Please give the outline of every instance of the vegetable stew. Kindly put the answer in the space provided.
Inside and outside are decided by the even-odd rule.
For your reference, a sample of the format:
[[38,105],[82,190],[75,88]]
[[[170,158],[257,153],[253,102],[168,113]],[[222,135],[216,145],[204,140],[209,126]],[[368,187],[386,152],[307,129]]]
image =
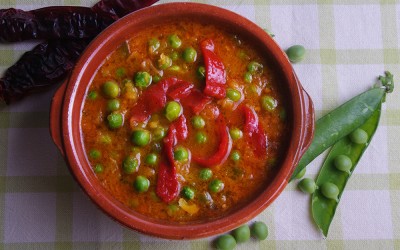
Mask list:
[[88,90],[83,110],[81,124],[88,161],[105,189],[118,200],[133,210],[152,218],[175,222],[206,220],[222,216],[240,208],[263,190],[274,177],[280,161],[286,150],[290,129],[288,109],[278,73],[274,71],[273,62],[254,49],[249,42],[230,32],[215,26],[188,20],[184,22],[172,22],[147,28],[134,34],[106,59],[93,78]]

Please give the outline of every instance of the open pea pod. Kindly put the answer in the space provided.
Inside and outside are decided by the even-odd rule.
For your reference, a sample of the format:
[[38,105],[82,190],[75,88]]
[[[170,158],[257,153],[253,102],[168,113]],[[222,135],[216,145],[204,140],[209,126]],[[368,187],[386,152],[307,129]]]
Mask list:
[[[364,130],[368,135],[368,141],[364,144],[356,144],[351,141],[348,136],[345,137],[336,142],[331,149],[322,166],[316,181],[317,186],[320,186],[325,183],[328,182],[335,184],[339,190],[338,201],[326,198],[321,192],[320,190],[316,190],[312,196],[312,217],[325,236],[327,236],[329,228],[344,189],[359,160],[368,146],[377,128],[381,112],[381,105],[379,105],[372,115],[360,128]],[[347,155],[351,160],[353,165],[352,166],[349,173],[338,170],[335,166],[334,162],[335,158],[340,155]]]
[[316,122],[313,141],[299,162],[291,177],[290,182],[312,161],[319,155],[339,140],[353,131],[367,121],[385,98],[386,94],[392,92],[394,87],[393,76],[390,72],[386,71],[384,76],[380,76],[379,79],[382,85],[373,88],[364,92],[348,101],[319,119]]

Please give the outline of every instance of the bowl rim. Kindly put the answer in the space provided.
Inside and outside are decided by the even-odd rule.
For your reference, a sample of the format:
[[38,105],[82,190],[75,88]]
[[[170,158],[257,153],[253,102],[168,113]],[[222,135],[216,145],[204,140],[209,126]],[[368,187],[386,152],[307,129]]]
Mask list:
[[[304,143],[306,102],[304,100],[304,91],[301,86],[286,55],[273,39],[257,25],[243,17],[231,11],[211,5],[195,3],[167,3],[152,6],[130,14],[111,25],[92,41],[80,58],[68,81],[65,92],[61,116],[61,135],[63,143],[65,157],[73,175],[84,191],[104,212],[123,225],[149,235],[169,239],[191,239],[202,238],[219,234],[229,231],[252,219],[265,209],[280,194],[287,184],[295,165],[304,151]],[[80,133],[80,117],[84,102],[76,102],[79,84],[87,68],[102,48],[110,44],[124,41],[119,39],[123,36],[129,39],[129,34],[123,34],[130,26],[153,19],[155,14],[160,18],[178,18],[175,16],[200,16],[228,23],[253,34],[253,39],[258,39],[269,51],[282,69],[284,78],[289,86],[293,114],[292,121],[292,134],[285,159],[281,168],[272,182],[259,196],[239,210],[220,218],[205,223],[177,224],[160,223],[134,212],[118,202],[107,192],[100,192],[102,187],[99,181],[93,181],[95,177],[86,159],[86,165],[82,155],[83,144]],[[85,84],[86,89],[90,82]]]

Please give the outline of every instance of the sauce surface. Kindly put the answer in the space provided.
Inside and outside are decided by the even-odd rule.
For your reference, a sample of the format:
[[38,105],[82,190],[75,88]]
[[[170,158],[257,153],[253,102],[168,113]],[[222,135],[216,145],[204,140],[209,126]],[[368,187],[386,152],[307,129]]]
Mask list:
[[[281,156],[285,153],[289,124],[287,120],[284,96],[279,86],[279,77],[274,71],[270,62],[239,37],[215,26],[187,21],[150,27],[132,36],[105,60],[90,84],[83,110],[81,124],[87,157],[101,184],[113,197],[133,210],[150,217],[173,222],[183,222],[214,219],[239,208],[261,192],[273,178]],[[174,181],[161,177],[159,172],[167,171],[167,177],[176,177],[177,193],[165,186],[168,195],[164,196],[159,185],[173,185]],[[178,124],[185,125],[187,132],[186,138],[179,138],[182,131]],[[206,85],[215,86],[210,93],[206,91]],[[167,155],[173,149],[173,160]],[[157,106],[164,97],[161,109]],[[171,137],[174,142],[168,146],[168,141]],[[213,83],[213,72],[218,79]],[[172,134],[171,129],[175,129],[177,134]],[[184,96],[184,90],[191,94]],[[148,98],[144,103],[143,96]]]

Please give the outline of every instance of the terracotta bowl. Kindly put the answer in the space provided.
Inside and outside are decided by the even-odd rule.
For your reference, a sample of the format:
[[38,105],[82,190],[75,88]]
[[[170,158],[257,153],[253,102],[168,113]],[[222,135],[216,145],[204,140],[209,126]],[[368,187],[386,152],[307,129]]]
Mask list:
[[[271,37],[262,29],[248,20],[230,11],[209,5],[190,3],[172,3],[150,7],[131,14],[114,23],[96,38],[88,47],[79,60],[69,79],[61,86],[54,96],[51,108],[51,134],[55,143],[68,163],[72,174],[85,192],[105,213],[126,226],[146,234],[169,239],[187,239],[200,238],[220,234],[233,229],[255,217],[274,201],[286,186],[295,166],[311,142],[314,126],[314,113],[312,101],[299,82],[286,55]],[[289,119],[292,129],[286,154],[272,182],[268,184],[263,192],[243,207],[229,214],[211,221],[197,222],[182,224],[173,224],[146,217],[126,207],[105,191],[93,172],[85,155],[80,123],[85,95],[93,76],[106,57],[113,51],[125,40],[129,39],[131,34],[146,27],[168,21],[181,20],[187,18],[213,24],[232,31],[252,43],[259,52],[272,59],[278,74],[282,76],[282,84],[286,93],[289,110]]]

